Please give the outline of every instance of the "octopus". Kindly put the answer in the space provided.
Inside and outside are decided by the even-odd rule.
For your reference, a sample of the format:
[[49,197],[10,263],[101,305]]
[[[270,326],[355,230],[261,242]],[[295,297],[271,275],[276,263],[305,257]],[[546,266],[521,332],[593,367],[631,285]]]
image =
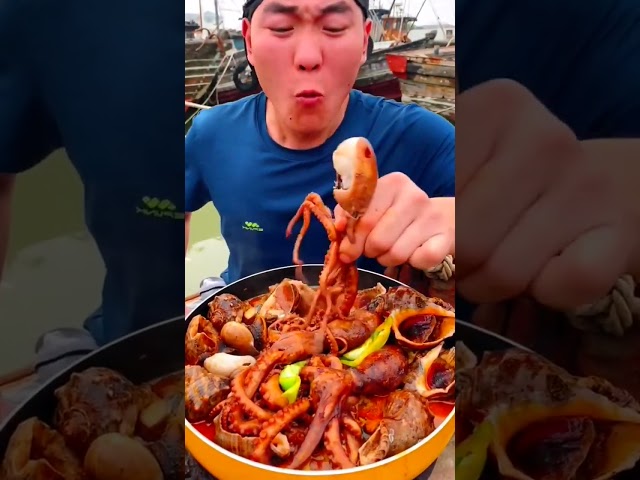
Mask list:
[[[427,297],[407,287],[384,288],[380,285],[360,290],[356,263],[344,263],[339,259],[338,248],[342,239],[352,236],[358,221],[367,211],[377,184],[377,160],[371,144],[365,138],[351,138],[339,145],[333,158],[337,176],[333,196],[350,217],[345,228],[340,230],[319,195],[312,193],[305,198],[289,224],[285,235],[290,237],[297,222],[302,219],[302,226],[293,248],[293,262],[298,266],[296,279],[285,279],[261,296],[243,300],[228,295],[203,317],[196,315],[191,321],[200,332],[214,332],[222,340],[207,350],[207,356],[193,356],[184,369],[191,375],[217,375],[218,388],[190,390],[186,402],[187,418],[198,418],[193,426],[227,451],[263,464],[294,470],[347,469],[370,464],[400,453],[428,437],[435,429],[434,415],[429,408],[430,397],[441,399],[452,393],[451,371],[453,350],[442,347],[455,331],[455,313],[453,307],[440,299]],[[326,230],[330,243],[317,287],[310,287],[300,273],[303,263],[299,256],[299,248],[313,216],[319,220]],[[245,335],[243,342],[254,346],[257,353],[243,353],[239,342],[231,352],[222,337],[222,329],[231,323],[246,326],[251,335]],[[423,376],[432,388],[416,388],[414,380]],[[189,413],[195,395],[200,395],[199,408]],[[230,393],[223,399],[225,382],[229,381]],[[186,344],[195,340],[197,333],[185,338]],[[367,403],[376,404],[376,408],[363,408]]]
[[[628,393],[599,378],[574,376],[535,353],[514,348],[501,351],[485,352],[480,362],[461,344],[455,347],[464,352],[465,368],[459,373],[461,388],[456,394],[456,402],[460,415],[456,449],[461,473],[475,471],[474,476],[495,467],[503,477],[525,480],[551,479],[566,480],[577,478],[591,480],[612,478],[621,472],[632,468],[640,459],[640,404]],[[491,453],[492,463],[487,463],[487,452]]]

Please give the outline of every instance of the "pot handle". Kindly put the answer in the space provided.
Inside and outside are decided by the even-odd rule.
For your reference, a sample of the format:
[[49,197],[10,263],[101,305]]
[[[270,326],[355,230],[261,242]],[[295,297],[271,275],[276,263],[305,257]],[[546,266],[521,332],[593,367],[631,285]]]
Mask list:
[[201,281],[199,291],[200,298],[203,300],[207,297],[226,286],[225,281],[220,277],[207,277]]

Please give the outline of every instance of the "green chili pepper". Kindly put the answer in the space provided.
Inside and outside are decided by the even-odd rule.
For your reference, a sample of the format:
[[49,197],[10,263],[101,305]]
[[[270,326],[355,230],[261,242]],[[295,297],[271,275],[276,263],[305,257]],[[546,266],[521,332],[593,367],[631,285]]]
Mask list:
[[487,422],[483,422],[476,428],[474,432],[456,447],[455,452],[455,462],[456,478],[463,480],[478,480],[481,476],[485,467],[487,457],[487,453],[491,440],[492,428]]
[[279,383],[285,397],[291,403],[295,402],[301,384],[301,380],[299,374],[302,368],[306,365],[307,361],[302,361],[286,366],[279,375]]
[[344,364],[351,367],[357,367],[364,361],[366,357],[382,348],[389,339],[394,318],[393,316],[389,316],[384,323],[377,327],[369,339],[360,347],[344,354],[340,361]]
[[296,377],[294,384],[283,392],[282,394],[287,400],[291,404],[295,402],[297,398],[301,384],[301,380],[300,377]]

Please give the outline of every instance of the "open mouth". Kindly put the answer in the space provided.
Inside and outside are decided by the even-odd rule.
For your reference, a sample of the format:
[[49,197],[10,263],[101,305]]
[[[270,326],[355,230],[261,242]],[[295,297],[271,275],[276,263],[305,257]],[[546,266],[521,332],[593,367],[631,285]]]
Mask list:
[[322,96],[323,95],[319,92],[314,90],[304,90],[295,95],[297,96],[295,97],[302,98],[317,98]]

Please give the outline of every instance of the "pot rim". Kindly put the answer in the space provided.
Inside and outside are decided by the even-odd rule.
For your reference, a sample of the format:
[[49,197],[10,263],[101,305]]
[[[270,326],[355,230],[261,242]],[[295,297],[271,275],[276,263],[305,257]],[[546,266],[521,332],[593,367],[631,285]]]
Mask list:
[[250,460],[228,451],[203,435],[185,418],[185,426],[198,440],[219,453],[248,466],[273,473],[284,474],[294,477],[324,477],[329,473],[333,476],[344,476],[368,471],[399,461],[402,457],[410,455],[424,447],[444,429],[455,418],[455,405],[452,410],[438,426],[426,437],[413,446],[393,456],[372,464],[364,466],[358,466],[353,468],[337,470],[324,470],[312,471],[294,470],[271,466]]

